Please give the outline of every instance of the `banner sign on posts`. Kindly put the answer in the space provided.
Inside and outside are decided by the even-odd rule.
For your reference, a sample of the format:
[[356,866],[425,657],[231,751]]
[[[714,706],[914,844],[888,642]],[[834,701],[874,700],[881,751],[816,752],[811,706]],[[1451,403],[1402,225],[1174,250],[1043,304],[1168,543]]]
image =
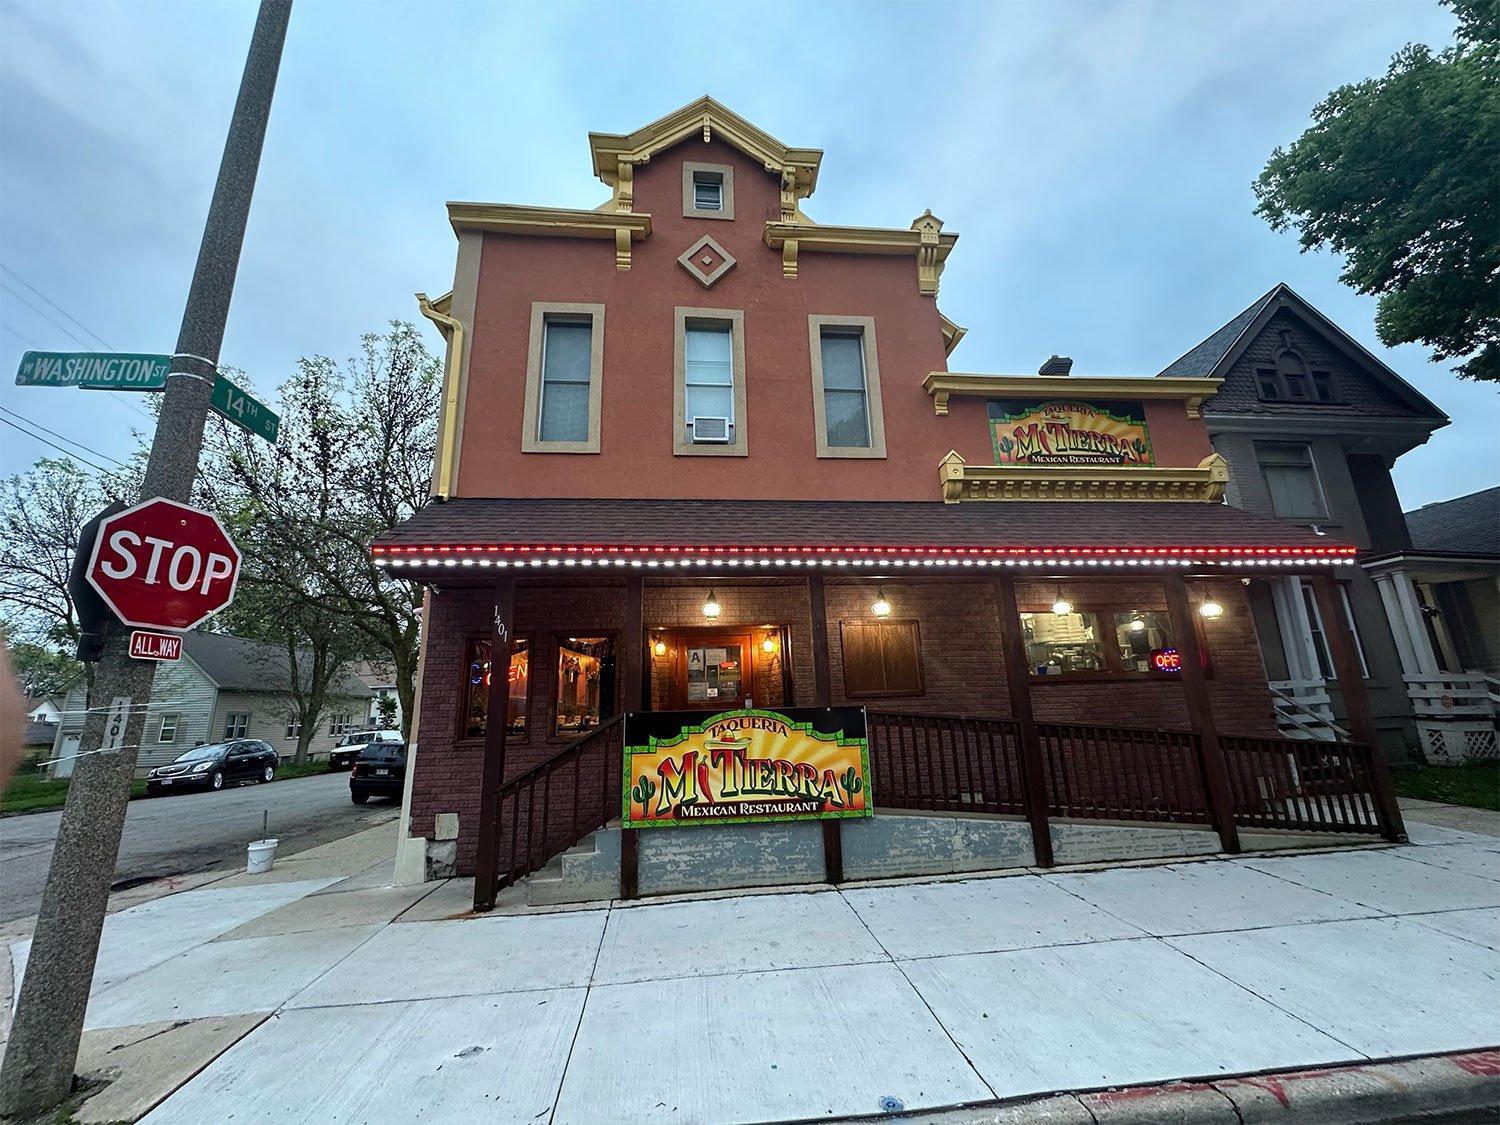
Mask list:
[[210,405],[218,413],[248,431],[264,438],[274,444],[279,430],[279,416],[253,397],[220,374],[215,380]]
[[137,353],[71,353],[28,351],[23,354],[16,381],[18,386],[79,386],[84,388],[130,391],[160,390],[164,388],[171,361],[169,356]]
[[858,707],[728,711],[708,716],[701,712],[629,713],[624,722],[623,826],[629,828],[791,821],[871,816],[873,807],[864,709]]

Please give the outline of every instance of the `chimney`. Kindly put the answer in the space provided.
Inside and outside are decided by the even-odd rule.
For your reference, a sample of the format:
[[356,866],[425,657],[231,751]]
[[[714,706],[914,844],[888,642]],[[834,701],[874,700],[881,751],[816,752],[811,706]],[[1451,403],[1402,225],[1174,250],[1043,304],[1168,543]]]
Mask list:
[[1054,354],[1040,367],[1038,374],[1044,376],[1056,376],[1065,377],[1070,374],[1073,361],[1070,357],[1064,357]]

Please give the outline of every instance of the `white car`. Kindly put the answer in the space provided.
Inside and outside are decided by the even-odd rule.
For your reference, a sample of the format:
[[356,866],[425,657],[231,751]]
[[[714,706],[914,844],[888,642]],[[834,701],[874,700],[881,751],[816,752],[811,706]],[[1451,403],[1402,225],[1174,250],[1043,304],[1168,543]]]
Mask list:
[[400,730],[382,729],[352,732],[345,734],[330,752],[329,759],[330,769],[349,769],[360,752],[367,746],[375,742],[405,744]]

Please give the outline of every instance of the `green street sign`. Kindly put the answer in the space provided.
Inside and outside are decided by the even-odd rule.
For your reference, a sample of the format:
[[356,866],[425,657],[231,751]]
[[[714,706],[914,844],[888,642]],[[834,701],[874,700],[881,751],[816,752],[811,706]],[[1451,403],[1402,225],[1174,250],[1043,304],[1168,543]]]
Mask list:
[[274,444],[279,430],[279,416],[271,411],[268,407],[228,380],[221,373],[215,380],[210,405],[218,413],[248,431],[264,438]]
[[17,386],[79,386],[84,388],[129,391],[162,390],[165,386],[171,358],[165,355],[133,353],[71,353],[28,351],[23,354],[16,381]]

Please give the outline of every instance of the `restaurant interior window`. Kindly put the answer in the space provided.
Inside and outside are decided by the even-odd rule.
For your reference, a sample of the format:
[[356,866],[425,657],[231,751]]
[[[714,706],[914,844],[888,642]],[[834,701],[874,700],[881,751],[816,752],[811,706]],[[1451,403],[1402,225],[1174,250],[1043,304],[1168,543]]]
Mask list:
[[[474,640],[469,643],[466,659],[466,677],[462,726],[464,738],[484,737],[487,730],[491,668],[491,642]],[[529,682],[529,643],[522,639],[513,642],[508,673],[509,686],[507,716],[509,733],[524,735],[527,729]]]
[[1149,672],[1157,670],[1152,663],[1153,654],[1173,647],[1168,614],[1163,611],[1116,611],[1112,615],[1119,669],[1128,672]]
[[1091,612],[1071,612],[1063,614],[1041,612],[1020,614],[1028,665],[1034,675],[1052,675],[1106,670],[1105,652],[1097,615]]
[[598,726],[602,718],[613,712],[614,643],[611,637],[568,637],[559,639],[556,684],[555,734],[566,735],[584,733]]

